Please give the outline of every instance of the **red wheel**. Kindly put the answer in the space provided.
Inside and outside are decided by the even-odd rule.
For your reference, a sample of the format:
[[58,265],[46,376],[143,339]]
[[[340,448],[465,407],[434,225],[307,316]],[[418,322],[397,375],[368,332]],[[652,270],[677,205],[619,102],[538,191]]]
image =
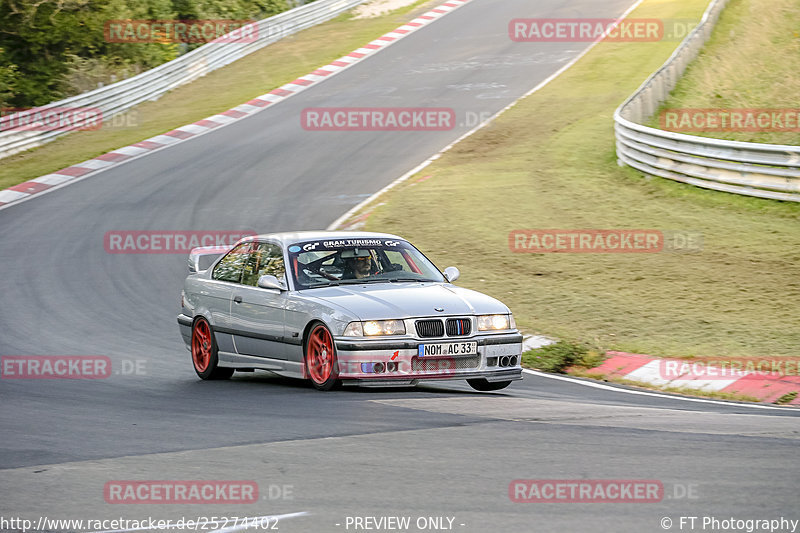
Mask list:
[[196,372],[199,377],[204,380],[217,379],[227,379],[233,374],[234,370],[230,368],[223,368],[218,366],[218,351],[215,339],[209,323],[205,318],[200,317],[193,323],[191,349],[193,365]]
[[311,330],[306,341],[305,350],[305,359],[307,374],[315,388],[326,391],[335,387],[338,382],[338,365],[332,336],[327,327],[321,324],[316,324]]

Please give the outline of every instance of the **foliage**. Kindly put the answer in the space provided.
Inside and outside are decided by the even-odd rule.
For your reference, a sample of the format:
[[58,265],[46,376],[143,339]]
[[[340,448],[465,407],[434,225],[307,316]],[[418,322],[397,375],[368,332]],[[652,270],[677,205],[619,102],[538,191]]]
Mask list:
[[796,399],[798,395],[798,391],[792,391],[785,394],[780,397],[773,402],[776,404],[783,405],[791,402]]
[[106,22],[115,20],[166,19],[259,19],[285,10],[289,7],[286,0],[63,0],[56,3],[38,0],[0,0],[0,49],[5,51],[0,57],[0,101],[15,108],[40,105],[96,87],[98,83],[110,83],[178,57],[178,43],[110,43],[105,41],[104,30]]
[[548,372],[563,373],[569,366],[581,366],[590,368],[599,365],[602,361],[602,357],[596,352],[591,350],[585,345],[564,341],[559,342],[528,351],[522,354],[522,359],[525,366]]
[[17,73],[17,66],[11,63],[5,58],[5,54],[2,48],[0,48],[0,110],[6,107],[9,107],[9,99],[13,96],[18,74]]

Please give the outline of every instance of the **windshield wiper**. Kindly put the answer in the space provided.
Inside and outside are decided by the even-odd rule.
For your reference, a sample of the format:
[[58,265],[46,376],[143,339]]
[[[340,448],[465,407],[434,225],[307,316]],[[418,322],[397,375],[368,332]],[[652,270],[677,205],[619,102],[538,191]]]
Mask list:
[[317,283],[308,285],[306,288],[313,288],[335,286],[354,284],[379,283],[406,282],[418,282],[422,283],[429,282],[434,282],[434,280],[414,278],[393,278],[389,279],[381,278],[352,278],[348,279],[338,280],[334,281]]
[[343,284],[354,284],[369,283],[384,282],[389,281],[385,279],[373,278],[360,278],[362,279],[355,278],[349,279],[339,280],[338,283]]
[[341,283],[338,281],[332,281],[328,282],[323,282],[310,284],[305,287],[306,288],[316,288],[333,286],[337,286]]
[[376,283],[374,282],[385,282],[388,280],[376,279],[346,279],[342,280],[332,280],[328,282],[323,282],[311,284],[306,286],[306,288],[313,288],[324,287],[337,286],[349,284]]

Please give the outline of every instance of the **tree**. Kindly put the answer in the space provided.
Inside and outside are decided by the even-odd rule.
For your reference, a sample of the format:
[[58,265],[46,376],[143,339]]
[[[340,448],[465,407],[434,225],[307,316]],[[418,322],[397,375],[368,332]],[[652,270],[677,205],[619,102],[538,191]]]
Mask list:
[[3,108],[9,107],[9,103],[14,95],[16,85],[18,76],[16,65],[10,63],[5,57],[4,49],[0,48],[0,115]]
[[173,12],[170,0],[65,0],[54,2],[27,0],[0,0],[0,47],[7,51],[9,63],[17,66],[18,72],[14,94],[11,98],[11,104],[16,107],[43,105],[66,95],[63,85],[63,78],[69,67],[69,55],[87,58],[107,57],[123,64],[136,63],[148,69],[176,56],[174,46],[170,47],[156,43],[119,44],[105,42],[103,30],[105,21],[114,19],[137,18],[172,18]]
[[0,100],[14,107],[38,106],[96,87],[98,83],[108,83],[156,66],[177,57],[179,46],[175,43],[113,43],[107,41],[104,31],[106,24],[115,20],[259,19],[287,10],[290,6],[286,0],[0,0],[0,48],[6,52],[0,55]]

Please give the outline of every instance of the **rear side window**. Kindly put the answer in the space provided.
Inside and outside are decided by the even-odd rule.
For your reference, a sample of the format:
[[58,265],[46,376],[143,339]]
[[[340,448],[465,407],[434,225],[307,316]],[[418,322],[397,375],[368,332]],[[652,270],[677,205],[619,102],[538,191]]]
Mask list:
[[239,245],[226,254],[213,270],[211,279],[229,282],[240,283],[244,267],[254,246],[252,242],[247,242]]

